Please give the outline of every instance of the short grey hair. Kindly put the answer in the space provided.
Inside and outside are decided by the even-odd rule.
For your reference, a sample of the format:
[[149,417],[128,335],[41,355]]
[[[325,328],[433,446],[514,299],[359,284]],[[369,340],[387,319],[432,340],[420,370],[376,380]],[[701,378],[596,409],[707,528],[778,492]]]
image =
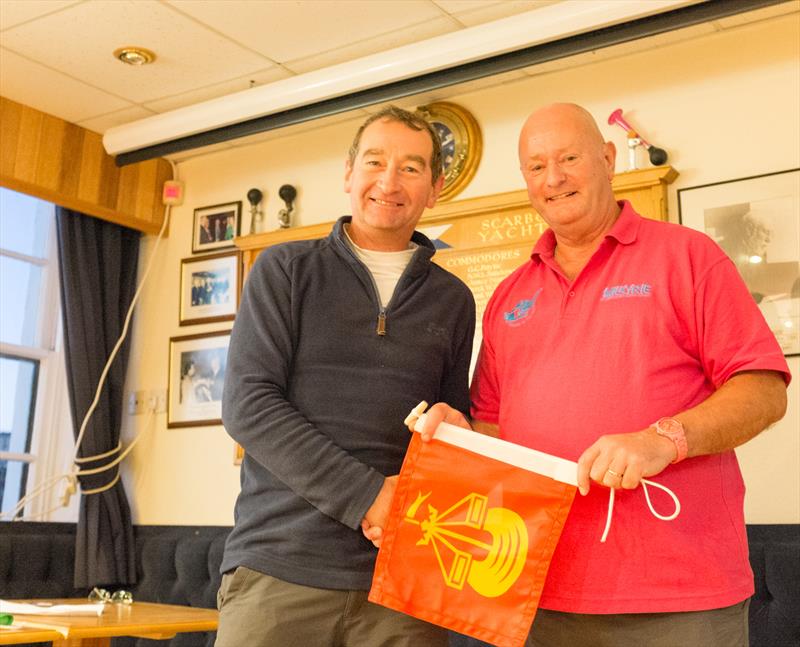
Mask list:
[[443,170],[443,163],[440,139],[435,129],[424,117],[393,105],[389,105],[367,118],[358,130],[350,147],[348,154],[349,166],[353,166],[359,150],[360,140],[365,129],[372,123],[381,119],[401,123],[413,130],[427,132],[431,138],[432,148],[430,163],[432,179],[432,184],[436,183]]

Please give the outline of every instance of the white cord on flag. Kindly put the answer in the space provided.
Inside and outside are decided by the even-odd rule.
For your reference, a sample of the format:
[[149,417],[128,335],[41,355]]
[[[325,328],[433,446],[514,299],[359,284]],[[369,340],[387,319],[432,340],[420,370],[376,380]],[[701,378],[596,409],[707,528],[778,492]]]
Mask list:
[[[660,520],[670,521],[676,518],[680,512],[681,508],[679,500],[675,494],[670,489],[663,485],[647,479],[642,479],[641,483],[648,507],[653,515]],[[665,516],[658,513],[654,508],[651,501],[647,485],[649,485],[659,488],[666,492],[673,500],[675,504],[675,510],[671,515]],[[609,494],[609,503],[606,524],[600,542],[605,543],[611,526],[615,497],[615,489],[610,487]]]

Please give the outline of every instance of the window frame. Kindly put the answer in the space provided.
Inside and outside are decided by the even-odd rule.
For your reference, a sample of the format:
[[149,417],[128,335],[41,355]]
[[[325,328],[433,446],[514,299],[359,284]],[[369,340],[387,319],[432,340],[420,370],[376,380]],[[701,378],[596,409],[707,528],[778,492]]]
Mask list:
[[[0,255],[30,263],[42,268],[43,275],[39,287],[39,307],[35,345],[29,346],[0,342],[0,353],[8,357],[38,361],[38,367],[33,396],[32,419],[29,423],[27,443],[29,451],[15,455],[6,455],[6,460],[25,462],[22,477],[22,494],[36,492],[41,488],[42,492],[26,504],[22,511],[24,518],[45,521],[76,521],[78,514],[77,496],[65,507],[60,507],[61,494],[57,488],[64,486],[47,487],[47,483],[55,475],[67,472],[71,469],[74,450],[74,433],[67,393],[67,378],[64,364],[59,267],[55,207],[50,203],[53,211],[49,226],[47,244],[43,257],[32,256],[0,247]],[[0,522],[9,521],[9,517],[3,517]]]

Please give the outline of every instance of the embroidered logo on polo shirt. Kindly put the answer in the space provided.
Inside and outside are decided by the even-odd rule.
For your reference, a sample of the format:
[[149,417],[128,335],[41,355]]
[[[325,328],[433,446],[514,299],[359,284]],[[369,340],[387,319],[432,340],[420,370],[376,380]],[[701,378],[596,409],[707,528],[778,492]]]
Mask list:
[[510,311],[503,314],[504,321],[511,326],[519,325],[525,319],[534,311],[535,304],[543,288],[539,288],[530,299],[523,299],[516,304]]
[[636,297],[652,297],[652,286],[647,283],[641,283],[639,284],[625,284],[607,287],[603,289],[601,301],[605,301],[613,299]]

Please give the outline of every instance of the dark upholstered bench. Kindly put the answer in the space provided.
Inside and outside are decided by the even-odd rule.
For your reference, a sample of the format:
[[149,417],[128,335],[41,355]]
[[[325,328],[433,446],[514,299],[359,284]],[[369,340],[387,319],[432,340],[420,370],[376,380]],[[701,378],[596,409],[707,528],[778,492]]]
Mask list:
[[[131,589],[136,600],[214,608],[220,580],[219,570],[225,538],[230,531],[229,527],[165,526],[139,526],[134,528],[138,582]],[[755,590],[750,609],[750,647],[798,647],[800,643],[800,525],[750,525],[748,529],[751,562],[755,576]],[[75,532],[74,524],[47,523],[1,522],[0,527],[0,598],[51,597],[84,597],[89,591],[75,590],[72,584]],[[213,647],[214,633],[177,634],[171,641],[154,641],[132,638],[118,638],[113,641],[114,647]]]
[[[230,527],[188,526],[135,526],[134,530],[136,551],[137,583],[130,587],[135,600],[211,608],[216,608],[216,593],[221,579],[219,571],[225,539],[230,531]],[[0,598],[11,599],[33,597],[86,597],[88,590],[76,590],[73,585],[75,525],[58,523],[1,522],[0,527]],[[113,647],[213,647],[215,633],[181,633],[167,641],[155,641],[126,637],[112,640]],[[110,589],[121,588],[109,583]]]
[[750,611],[750,647],[800,647],[800,524],[786,525],[747,525],[751,564],[755,580],[755,592],[751,600]]

